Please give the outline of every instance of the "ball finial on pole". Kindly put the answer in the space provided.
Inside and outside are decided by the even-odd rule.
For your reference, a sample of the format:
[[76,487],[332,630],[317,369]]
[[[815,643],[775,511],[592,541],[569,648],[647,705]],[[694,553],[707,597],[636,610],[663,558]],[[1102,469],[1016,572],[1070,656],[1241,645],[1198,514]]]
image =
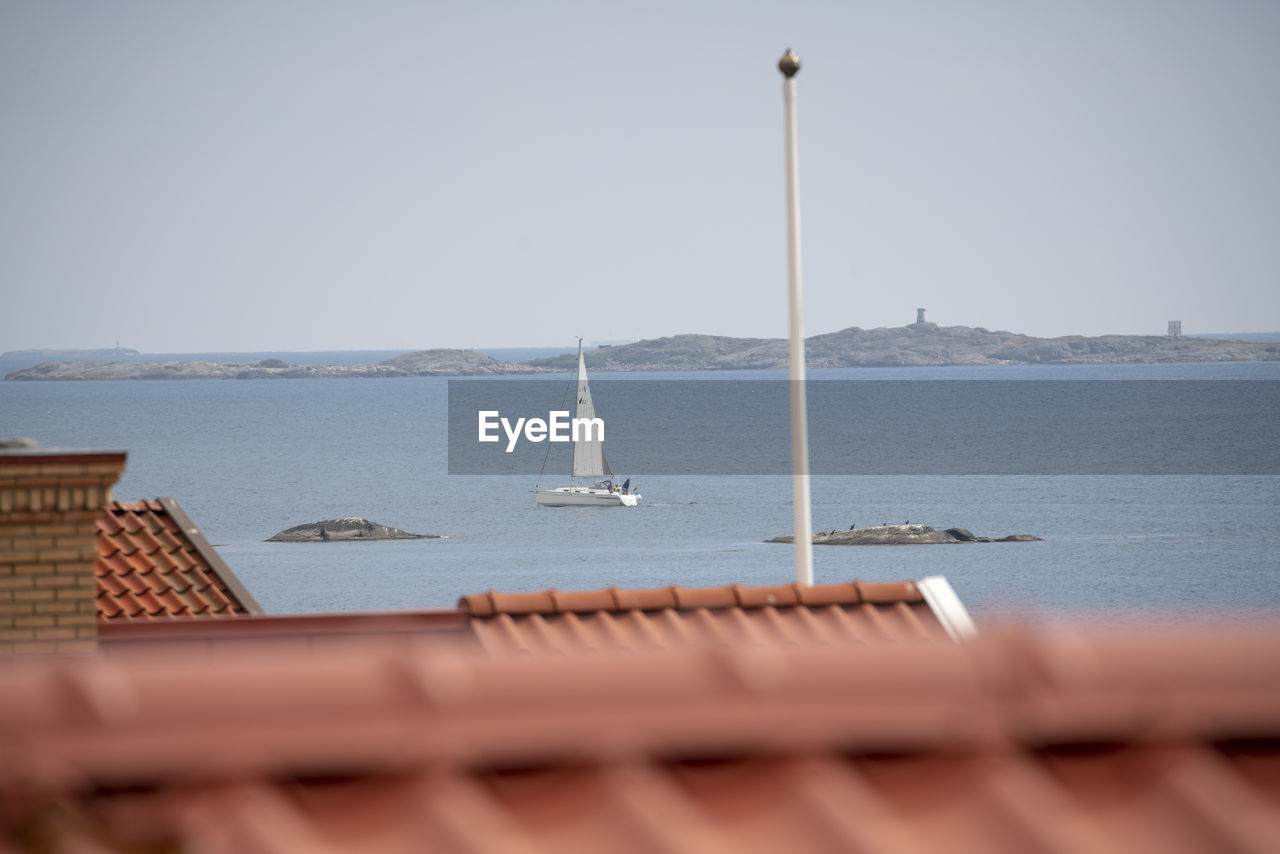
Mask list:
[[778,66],[779,69],[785,77],[790,78],[794,77],[801,68],[801,64],[797,55],[789,48],[779,61]]

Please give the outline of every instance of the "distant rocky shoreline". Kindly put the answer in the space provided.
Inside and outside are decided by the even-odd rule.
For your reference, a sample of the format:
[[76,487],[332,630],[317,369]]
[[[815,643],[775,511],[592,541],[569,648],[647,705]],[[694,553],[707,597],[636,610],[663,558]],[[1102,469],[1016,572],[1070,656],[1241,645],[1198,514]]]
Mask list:
[[[1280,361],[1280,343],[1165,336],[1070,336],[1043,338],[966,326],[941,327],[934,323],[924,322],[896,328],[861,329],[857,327],[805,339],[806,364],[809,369],[860,367],[988,366],[1020,364],[1118,364],[1238,361]],[[598,371],[786,369],[789,349],[785,339],[750,339],[697,335],[680,335],[624,345],[598,348],[585,354],[588,368]],[[571,369],[577,357],[568,355],[527,361],[526,365],[561,370]]]
[[268,359],[250,363],[236,363],[201,361],[135,362],[114,360],[96,361],[49,361],[7,374],[6,381],[163,380],[218,379],[312,379],[335,378],[388,378],[418,376],[476,376],[502,374],[532,374],[542,372],[536,367],[504,362],[475,351],[437,349],[409,353],[372,365],[290,365],[278,359]]
[[[1169,336],[1070,336],[1043,338],[966,326],[941,327],[934,323],[921,322],[902,327],[865,330],[855,327],[806,339],[806,359],[808,368],[1021,365],[1133,364],[1250,361],[1280,361],[1280,343]],[[573,370],[577,355],[569,354],[517,363],[499,361],[475,350],[431,349],[403,354],[374,365],[340,366],[289,365],[275,358],[244,364],[197,361],[140,362],[113,360],[51,360],[7,374],[7,381],[222,379],[390,378],[394,377],[516,375]],[[586,353],[587,366],[596,372],[786,369],[788,351],[786,339],[758,339],[695,335],[679,335],[599,348]]]
[[[813,545],[893,545],[1016,542],[1031,542],[1042,541],[1039,537],[1027,534],[1015,534],[997,538],[981,537],[964,528],[952,528],[937,530],[928,525],[905,523],[901,525],[886,525],[812,533]],[[767,540],[768,543],[794,543],[794,535],[786,535]]]

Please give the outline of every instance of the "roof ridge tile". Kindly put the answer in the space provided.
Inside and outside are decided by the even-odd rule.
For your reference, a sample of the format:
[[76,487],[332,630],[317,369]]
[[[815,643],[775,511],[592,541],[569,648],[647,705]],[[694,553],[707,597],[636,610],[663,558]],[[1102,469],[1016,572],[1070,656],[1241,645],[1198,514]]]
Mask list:
[[675,607],[675,602],[670,588],[642,589],[629,589],[625,590],[614,588],[616,601],[618,610],[637,610],[642,611],[665,610]]
[[[591,591],[551,591],[505,594],[495,591],[461,597],[458,610],[470,619],[471,630],[491,652],[530,652],[587,648],[601,652],[689,643],[732,644],[741,642],[799,644],[815,639],[825,644],[917,639],[944,640],[947,632],[915,584],[850,581],[816,586],[783,585],[733,585],[709,587],[672,587],[625,590],[615,587]],[[630,615],[625,625],[615,618]]]
[[738,604],[734,589],[730,587],[717,587],[689,588],[673,585],[670,589],[676,607],[682,609],[708,608],[713,609],[733,607]]
[[771,586],[752,586],[736,584],[731,587],[737,603],[740,607],[747,608],[776,607],[793,606],[800,602],[804,589],[794,584]]
[[863,600],[860,586],[864,582],[856,581],[829,584],[806,586],[793,585],[800,604],[808,606],[831,605],[852,605],[861,604]]
[[462,596],[457,607],[474,617],[487,617],[503,613],[515,615],[575,613],[636,610],[749,608],[837,605],[920,603],[925,599],[913,581],[895,582],[850,581],[830,584],[806,586],[793,583],[780,585],[741,585],[702,587],[687,587],[676,585],[664,588],[626,589],[615,587],[584,591],[565,591],[556,589],[525,593],[504,593],[495,590]]
[[913,581],[897,582],[876,582],[856,581],[856,585],[862,602],[873,604],[888,604],[900,602],[924,602],[924,596]]
[[553,604],[554,612],[559,613],[608,611],[616,609],[616,601],[610,589],[604,589],[595,591],[569,592],[554,590],[549,591]]

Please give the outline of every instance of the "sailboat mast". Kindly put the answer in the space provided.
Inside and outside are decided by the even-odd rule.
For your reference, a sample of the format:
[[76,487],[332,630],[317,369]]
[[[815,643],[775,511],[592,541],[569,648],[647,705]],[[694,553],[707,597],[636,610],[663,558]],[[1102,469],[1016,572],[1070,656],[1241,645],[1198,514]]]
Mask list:
[[[583,338],[579,336],[578,343],[578,372],[575,387],[575,397],[574,418],[579,417],[579,408],[581,401],[580,389],[584,378],[585,366],[582,349]],[[577,461],[576,442],[574,448],[574,452],[570,458],[570,482],[572,485],[575,481],[575,468]]]
[[574,416],[579,417],[579,407],[581,403],[581,388],[585,378],[585,364],[582,345],[583,338],[579,336],[578,343],[578,361],[575,405]]

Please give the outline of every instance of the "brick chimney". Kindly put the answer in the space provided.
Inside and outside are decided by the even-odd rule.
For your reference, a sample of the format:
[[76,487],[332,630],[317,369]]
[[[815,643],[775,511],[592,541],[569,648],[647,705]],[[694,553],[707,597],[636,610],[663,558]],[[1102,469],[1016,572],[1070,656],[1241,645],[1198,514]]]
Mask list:
[[91,451],[37,448],[30,440],[0,440],[0,654],[88,653],[96,650],[97,633],[95,521],[111,498],[110,489],[124,471],[126,456],[124,451]]

